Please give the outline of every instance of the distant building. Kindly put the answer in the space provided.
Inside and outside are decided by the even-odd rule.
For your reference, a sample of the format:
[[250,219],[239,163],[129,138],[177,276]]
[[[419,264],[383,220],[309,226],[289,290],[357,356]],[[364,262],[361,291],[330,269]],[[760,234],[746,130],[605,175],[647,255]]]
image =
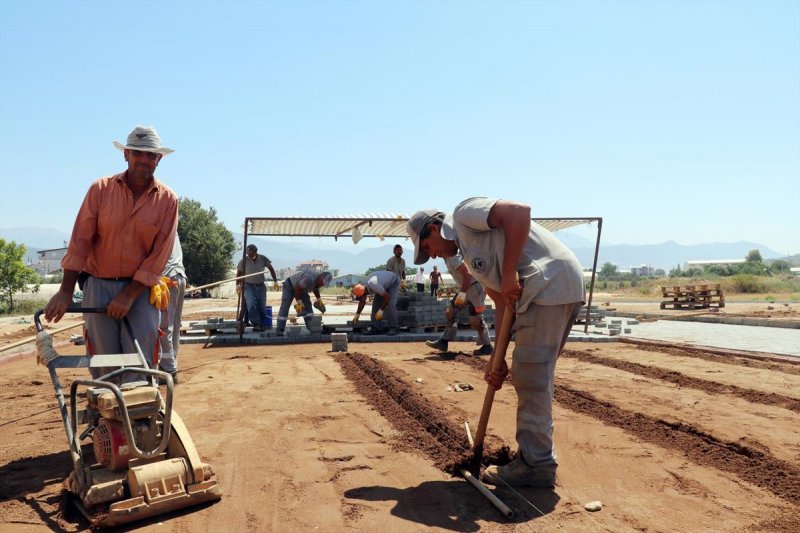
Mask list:
[[725,266],[745,263],[747,259],[727,259],[723,260],[698,260],[686,261],[682,270],[687,271],[693,268],[701,269],[707,266]]
[[54,249],[37,251],[38,256],[37,263],[33,266],[37,273],[43,276],[48,275],[57,274],[62,272],[61,261],[66,254],[67,247]]
[[631,275],[635,276],[646,277],[651,277],[655,276],[655,269],[650,265],[642,264],[638,266],[631,266],[629,270],[630,270]]
[[365,282],[366,275],[362,274],[345,274],[339,276],[333,277],[330,284],[331,287],[351,287],[356,284]]
[[297,265],[296,270],[308,270],[318,272],[323,272],[329,270],[329,266],[327,262],[319,260],[313,259],[301,263]]

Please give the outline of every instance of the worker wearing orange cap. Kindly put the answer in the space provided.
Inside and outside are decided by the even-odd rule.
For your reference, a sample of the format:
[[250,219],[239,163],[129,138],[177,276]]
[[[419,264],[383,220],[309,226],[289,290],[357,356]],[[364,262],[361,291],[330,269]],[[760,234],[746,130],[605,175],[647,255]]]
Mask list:
[[371,317],[371,327],[369,334],[375,335],[383,333],[383,319],[385,313],[389,328],[388,335],[396,335],[398,327],[397,303],[400,286],[400,279],[395,273],[387,271],[377,271],[369,274],[364,283],[353,286],[352,293],[359,301],[356,314],[353,319],[353,325],[355,326],[366,303],[368,293],[374,295]]

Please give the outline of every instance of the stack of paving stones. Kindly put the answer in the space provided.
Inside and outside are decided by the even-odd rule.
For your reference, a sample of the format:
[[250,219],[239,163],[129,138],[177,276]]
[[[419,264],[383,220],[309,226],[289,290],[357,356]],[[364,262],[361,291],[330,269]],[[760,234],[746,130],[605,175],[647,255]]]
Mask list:
[[445,311],[447,304],[447,300],[440,300],[431,296],[427,293],[413,292],[401,292],[398,298],[397,306],[398,314],[398,322],[401,327],[406,327],[412,332],[424,332],[426,328],[430,328],[438,326],[443,326],[446,322]]
[[581,309],[575,321],[576,324],[586,324],[588,314],[589,325],[596,324],[604,321],[607,315],[607,309],[593,305],[589,308],[585,304]]

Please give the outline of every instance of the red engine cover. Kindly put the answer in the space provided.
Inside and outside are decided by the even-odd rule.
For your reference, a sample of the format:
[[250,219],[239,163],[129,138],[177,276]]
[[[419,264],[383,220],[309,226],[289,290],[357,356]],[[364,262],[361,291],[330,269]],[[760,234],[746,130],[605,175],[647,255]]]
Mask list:
[[97,427],[93,433],[93,446],[95,458],[99,463],[112,470],[121,470],[127,468],[128,463],[131,456],[129,446],[120,422],[106,419],[101,419]]

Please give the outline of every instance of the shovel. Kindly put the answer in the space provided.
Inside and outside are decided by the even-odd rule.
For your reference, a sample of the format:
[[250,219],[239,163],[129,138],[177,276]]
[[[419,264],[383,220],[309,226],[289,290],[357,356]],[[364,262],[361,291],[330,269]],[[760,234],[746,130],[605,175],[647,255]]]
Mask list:
[[[473,466],[476,472],[480,475],[480,467],[482,459],[484,439],[493,402],[496,389],[492,385],[487,385],[487,389],[476,435],[474,436],[473,459]],[[506,307],[500,330],[496,337],[495,347],[491,359],[492,371],[499,371],[505,358],[506,353],[510,339],[512,326],[515,320],[515,314],[512,308]]]

